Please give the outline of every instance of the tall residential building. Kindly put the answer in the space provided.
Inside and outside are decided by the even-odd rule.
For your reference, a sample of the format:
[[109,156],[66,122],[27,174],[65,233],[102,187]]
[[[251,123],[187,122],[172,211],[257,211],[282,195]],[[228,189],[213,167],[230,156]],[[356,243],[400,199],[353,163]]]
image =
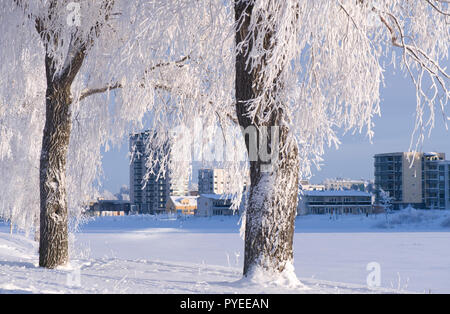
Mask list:
[[178,177],[180,178],[175,178],[171,177],[170,186],[170,195],[173,196],[188,196],[190,192],[189,191],[189,178],[184,178]]
[[[156,175],[160,169],[159,163],[154,168],[154,174],[149,174],[148,180],[144,180],[148,170],[146,165],[149,155],[146,151],[146,142],[152,134],[149,130],[145,132],[130,135],[130,151],[133,159],[130,164],[130,200],[131,204],[136,206],[138,213],[147,213],[151,214],[162,213],[165,211],[168,197],[172,195],[187,195],[187,180],[174,179],[170,177],[168,169],[165,169],[165,177],[163,178]],[[162,156],[163,152],[153,151],[153,158],[157,160]],[[169,149],[166,146],[164,150]]]
[[440,207],[441,209],[444,204],[446,209],[450,209],[450,160],[447,160],[439,162],[438,166],[439,174],[439,209]]
[[225,194],[230,192],[229,186],[230,182],[230,177],[228,172],[224,169],[215,168],[213,169],[199,169],[198,174],[198,188],[199,194]]
[[448,168],[449,161],[445,161],[445,153],[398,152],[392,153],[378,154],[374,156],[375,160],[375,188],[378,202],[380,188],[388,192],[393,199],[394,210],[411,205],[417,208],[439,208],[441,209],[450,208],[448,205],[450,196],[450,178]]
[[423,171],[422,178],[422,192],[424,196],[423,201],[426,208],[450,209],[450,160],[437,159],[432,156],[425,155],[425,157],[422,161],[422,167]]

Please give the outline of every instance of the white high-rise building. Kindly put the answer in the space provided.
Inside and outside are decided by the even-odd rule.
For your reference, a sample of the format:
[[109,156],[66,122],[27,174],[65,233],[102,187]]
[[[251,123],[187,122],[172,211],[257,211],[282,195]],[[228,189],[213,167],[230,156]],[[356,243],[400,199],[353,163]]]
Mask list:
[[225,194],[230,193],[230,174],[224,169],[214,168],[212,169],[199,169],[198,176],[198,186],[199,194]]
[[189,195],[189,182],[188,178],[173,178],[172,176],[170,184],[171,186],[170,190],[171,190],[170,196],[185,196]]

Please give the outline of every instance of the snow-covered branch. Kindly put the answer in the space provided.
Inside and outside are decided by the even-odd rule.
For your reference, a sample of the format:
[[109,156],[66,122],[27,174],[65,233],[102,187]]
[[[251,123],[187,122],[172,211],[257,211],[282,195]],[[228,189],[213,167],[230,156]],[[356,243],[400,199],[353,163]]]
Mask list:
[[[79,97],[79,101],[80,101],[92,95],[102,93],[113,90],[123,88],[123,84],[118,82],[98,88],[88,88],[82,91]],[[144,71],[144,74],[147,75],[152,71],[162,67],[175,66],[181,68],[186,64],[184,62],[188,60],[190,56],[184,56],[178,60],[170,62],[159,63],[155,65]],[[160,84],[155,84],[153,88],[163,90],[170,92],[172,90],[168,85]],[[145,87],[145,85],[141,83],[141,87]]]
[[[392,45],[402,49],[402,59],[409,75],[415,86],[417,94],[417,106],[416,122],[410,145],[410,149],[412,149],[414,135],[419,132],[417,141],[416,141],[414,150],[418,150],[418,145],[424,140],[425,127],[428,126],[429,133],[434,125],[434,106],[438,101],[444,123],[447,127],[448,116],[445,110],[450,98],[450,91],[446,83],[450,77],[446,70],[440,66],[438,61],[416,43],[413,36],[405,34],[405,32],[398,17],[392,13],[381,9],[371,8],[378,14],[381,22],[387,29],[390,35]],[[424,124],[423,119],[424,105],[428,106],[430,113],[429,120]],[[437,7],[429,0],[424,1],[429,4],[442,16],[448,15]],[[420,73],[414,75],[411,62],[412,60]],[[429,84],[425,87],[424,85],[425,81],[422,76],[427,73]]]
[[450,13],[447,11],[443,11],[445,10],[441,7],[439,7],[433,2],[442,3],[450,3],[449,1],[438,0],[432,1],[434,0],[423,0],[425,1],[434,9],[441,14],[446,16],[450,16]]

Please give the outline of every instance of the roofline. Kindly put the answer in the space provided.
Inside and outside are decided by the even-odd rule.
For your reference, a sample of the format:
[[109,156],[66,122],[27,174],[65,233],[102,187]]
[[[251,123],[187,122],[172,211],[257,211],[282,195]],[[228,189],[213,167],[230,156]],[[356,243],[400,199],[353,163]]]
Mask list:
[[426,152],[412,151],[410,152],[401,152],[383,153],[376,154],[373,156],[385,156],[400,155],[414,153],[426,155],[445,155],[445,153],[443,152]]
[[[375,154],[374,157],[381,156],[389,156],[398,155],[402,155],[408,152],[393,152],[391,153],[383,153]],[[422,152],[416,152],[420,154]]]

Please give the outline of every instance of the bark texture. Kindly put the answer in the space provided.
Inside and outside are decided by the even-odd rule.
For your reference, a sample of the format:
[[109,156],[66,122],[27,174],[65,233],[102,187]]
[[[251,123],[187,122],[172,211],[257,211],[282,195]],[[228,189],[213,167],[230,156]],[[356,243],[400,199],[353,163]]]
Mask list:
[[47,88],[46,111],[46,116],[40,162],[40,232],[39,265],[42,267],[51,268],[68,263],[68,232],[67,228],[68,216],[68,212],[65,181],[66,175],[66,162],[70,136],[71,126],[70,103],[70,92],[67,87],[50,82]]
[[53,268],[65,264],[69,261],[68,238],[68,208],[66,192],[66,165],[71,129],[71,114],[70,107],[72,102],[71,91],[71,85],[83,62],[85,55],[85,47],[81,46],[75,54],[69,65],[59,73],[55,73],[54,64],[52,58],[46,54],[45,62],[47,83],[46,96],[46,113],[40,161],[40,225],[39,248],[39,263],[40,267]]
[[[251,70],[247,68],[246,63],[248,57],[247,53],[253,47],[250,39],[248,49],[236,55],[236,78],[235,82],[236,94],[236,112],[240,126],[245,129],[252,127],[259,130],[264,126],[268,132],[258,132],[256,138],[258,150],[265,149],[269,152],[275,154],[279,162],[272,161],[272,170],[266,171],[269,164],[258,156],[257,160],[250,160],[250,184],[249,197],[246,212],[244,268],[243,272],[244,276],[249,275],[256,267],[270,272],[282,273],[293,260],[293,244],[294,224],[297,206],[298,180],[298,148],[295,141],[289,134],[288,127],[279,124],[284,113],[276,110],[267,117],[266,122],[262,123],[257,119],[249,119],[249,101],[265,92],[257,84],[261,74],[257,69]],[[235,1],[235,19],[241,27],[236,30],[236,45],[242,42],[248,34],[248,28],[253,8],[250,1]],[[252,141],[249,135],[245,137],[247,150],[250,156]],[[272,140],[278,140],[278,147],[269,147]],[[275,128],[279,131],[275,136],[270,130]],[[268,34],[265,42],[270,43],[270,34]],[[244,19],[240,20],[244,13]]]

